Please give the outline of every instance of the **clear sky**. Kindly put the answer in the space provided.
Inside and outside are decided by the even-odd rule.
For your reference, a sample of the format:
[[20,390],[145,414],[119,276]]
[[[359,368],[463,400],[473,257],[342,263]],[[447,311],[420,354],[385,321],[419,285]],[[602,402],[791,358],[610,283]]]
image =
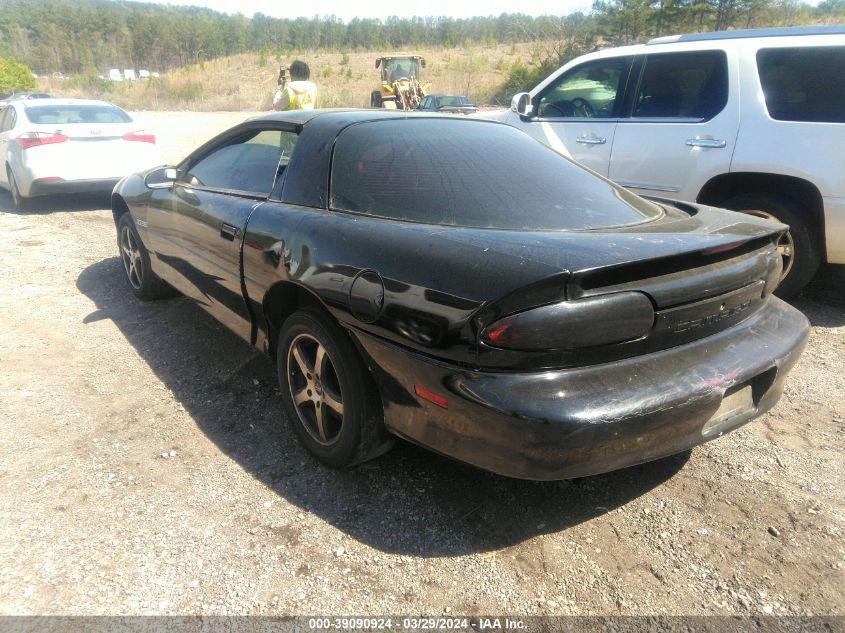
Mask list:
[[242,13],[250,18],[256,11],[275,17],[312,17],[316,15],[334,15],[346,22],[355,17],[384,18],[391,16],[405,17],[420,16],[446,16],[458,18],[477,16],[499,15],[503,13],[521,13],[534,16],[543,15],[563,15],[576,11],[588,12],[592,4],[590,0],[523,0],[517,3],[504,0],[488,0],[484,2],[452,0],[437,0],[386,2],[382,0],[306,0],[299,2],[291,0],[158,0],[160,4],[201,6],[228,13]]

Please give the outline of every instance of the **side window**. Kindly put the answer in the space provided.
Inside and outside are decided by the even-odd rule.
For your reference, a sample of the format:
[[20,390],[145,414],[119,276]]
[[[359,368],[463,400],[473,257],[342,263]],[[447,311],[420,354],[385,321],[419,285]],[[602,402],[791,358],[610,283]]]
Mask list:
[[586,63],[567,72],[554,83],[545,89],[537,101],[536,110],[539,116],[546,118],[612,118],[618,116],[617,111],[632,62],[632,57],[622,57]]
[[703,51],[697,52],[650,55],[646,58],[639,86],[634,101],[633,116],[637,118],[674,118],[704,120],[712,118],[726,106],[728,95],[727,60],[724,51]]
[[298,137],[294,132],[275,130],[252,130],[222,146],[214,150],[189,167],[180,177],[180,181],[190,186],[241,192],[262,196],[269,195],[275,182],[282,176],[288,164]]
[[16,114],[13,107],[9,106],[4,110],[0,110],[0,132],[6,132],[14,128],[16,121]]
[[845,123],[845,84],[842,80],[845,75],[845,46],[761,49],[757,54],[757,65],[769,115],[776,120],[807,122]]

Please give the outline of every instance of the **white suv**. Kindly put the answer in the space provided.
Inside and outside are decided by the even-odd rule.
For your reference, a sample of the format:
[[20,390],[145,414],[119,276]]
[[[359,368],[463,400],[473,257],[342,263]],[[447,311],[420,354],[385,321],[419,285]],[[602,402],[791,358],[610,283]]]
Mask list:
[[780,245],[785,272],[778,292],[784,297],[798,292],[813,276],[821,260],[845,264],[845,26],[749,30],[662,37],[641,45],[609,49],[579,57],[559,69],[529,93],[515,95],[510,111],[481,114],[514,125],[600,174],[644,195],[695,201],[777,219],[791,226]]

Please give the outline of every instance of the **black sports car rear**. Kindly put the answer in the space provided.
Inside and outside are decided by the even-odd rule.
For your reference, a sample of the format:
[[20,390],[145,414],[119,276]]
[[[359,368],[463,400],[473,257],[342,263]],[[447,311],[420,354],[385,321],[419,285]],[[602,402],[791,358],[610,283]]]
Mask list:
[[698,205],[643,199],[589,172],[517,130],[493,122],[380,111],[315,111],[271,115],[249,120],[198,149],[174,170],[159,169],[124,179],[114,191],[114,210],[128,281],[137,295],[150,299],[173,285],[276,360],[288,417],[307,448],[326,463],[343,467],[384,451],[391,433],[495,472],[525,478],[563,478],[603,472],[679,452],[742,425],[773,406],[806,341],[808,324],[802,315],[772,295],[781,267],[776,245],[784,225]]

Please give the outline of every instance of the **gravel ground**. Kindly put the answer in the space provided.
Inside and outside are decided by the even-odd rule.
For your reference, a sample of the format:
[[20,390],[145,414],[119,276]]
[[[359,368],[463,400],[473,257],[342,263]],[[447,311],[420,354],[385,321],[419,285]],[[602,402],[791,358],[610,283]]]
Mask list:
[[[107,201],[82,196],[43,200],[31,214],[13,214],[8,196],[0,192],[0,416],[0,614],[475,614],[843,614],[843,596],[843,441],[845,437],[845,267],[826,267],[796,304],[814,323],[809,348],[789,379],[783,400],[772,412],[728,436],[680,456],[602,476],[555,483],[523,482],[488,474],[404,444],[382,458],[349,471],[333,472],[306,456],[284,420],[273,365],[183,298],[145,304],[134,299],[124,283]],[[172,157],[245,115],[148,115],[170,138],[164,150]]]

